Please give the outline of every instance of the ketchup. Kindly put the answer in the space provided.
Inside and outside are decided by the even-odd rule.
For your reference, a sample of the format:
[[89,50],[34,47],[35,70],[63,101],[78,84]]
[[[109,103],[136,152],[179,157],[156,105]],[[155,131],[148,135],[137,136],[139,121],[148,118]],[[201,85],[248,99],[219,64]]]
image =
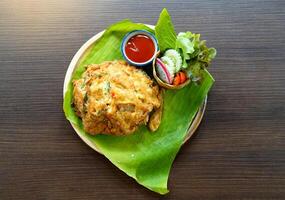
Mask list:
[[127,41],[125,48],[125,52],[127,57],[131,60],[138,63],[142,63],[147,61],[151,59],[153,56],[155,52],[155,46],[151,38],[146,35],[142,34],[138,34],[133,36]]

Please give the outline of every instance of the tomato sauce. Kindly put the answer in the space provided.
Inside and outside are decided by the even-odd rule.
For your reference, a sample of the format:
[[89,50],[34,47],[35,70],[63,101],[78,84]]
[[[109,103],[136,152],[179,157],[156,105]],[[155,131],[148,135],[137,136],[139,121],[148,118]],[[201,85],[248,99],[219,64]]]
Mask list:
[[135,35],[128,40],[125,47],[125,52],[128,58],[133,61],[138,63],[142,63],[147,61],[152,58],[155,52],[155,46],[151,38],[146,35],[142,34],[137,34],[139,35]]

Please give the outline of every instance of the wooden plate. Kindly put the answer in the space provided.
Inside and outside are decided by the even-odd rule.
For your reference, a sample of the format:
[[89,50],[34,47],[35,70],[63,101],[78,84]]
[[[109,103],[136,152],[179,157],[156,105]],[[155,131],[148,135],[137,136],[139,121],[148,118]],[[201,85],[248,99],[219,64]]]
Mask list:
[[[68,84],[70,81],[72,77],[74,70],[75,69],[85,53],[91,46],[92,44],[102,36],[105,30],[103,30],[91,38],[84,44],[81,47],[74,56],[70,63],[66,73],[64,82],[63,91],[63,97],[67,90]],[[202,105],[201,105],[187,131],[188,132],[184,140],[184,143],[190,139],[190,138],[194,133],[198,127],[203,117],[206,107],[207,101],[207,97],[206,97]],[[94,144],[84,137],[82,135],[77,125],[71,123],[72,126],[75,131],[78,135],[86,144],[99,153],[101,153],[98,149]],[[154,29],[153,25],[146,25],[151,28]]]

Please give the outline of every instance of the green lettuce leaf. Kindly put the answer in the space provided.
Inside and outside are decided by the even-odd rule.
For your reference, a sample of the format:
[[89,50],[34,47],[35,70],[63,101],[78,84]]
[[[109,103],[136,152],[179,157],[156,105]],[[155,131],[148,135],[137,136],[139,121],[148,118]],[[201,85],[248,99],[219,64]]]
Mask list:
[[189,32],[183,32],[179,33],[176,42],[176,50],[181,54],[183,59],[183,63],[182,67],[187,70],[188,77],[190,77],[192,81],[196,82],[202,79],[202,71],[210,65],[211,61],[215,58],[216,54],[216,49],[212,48],[208,48],[206,45],[206,41],[204,40],[200,41],[200,34],[198,34],[192,33],[188,31]]
[[73,87],[71,81],[80,77],[84,71],[87,64],[98,63],[108,60],[122,59],[120,48],[120,44],[125,34],[132,30],[143,29],[152,32],[154,31],[142,24],[133,23],[128,20],[124,20],[113,25],[108,28],[100,39],[95,42],[84,54],[80,60],[74,72],[65,94],[63,107],[65,115],[68,120],[79,128],[81,137],[90,145],[97,148],[107,158],[116,166],[128,175],[136,180],[140,184],[151,190],[161,194],[166,194],[168,191],[167,186],[167,182],[171,166],[176,155],[183,143],[187,130],[199,107],[205,98],[214,81],[212,77],[207,71],[203,71],[203,80],[200,85],[191,84],[183,89],[177,91],[169,90],[165,91],[163,114],[161,124],[158,130],[154,133],[149,131],[145,126],[141,126],[134,134],[127,136],[120,136],[100,135],[92,136],[88,134],[83,130],[81,121],[76,115],[72,105],[72,95]]
[[160,16],[155,27],[155,35],[157,39],[159,45],[160,51],[164,52],[165,50],[170,49],[174,49],[176,44],[176,33],[174,29],[173,22],[172,24],[171,18],[167,10],[167,9],[164,8],[160,14]]
[[175,47],[178,52],[182,55],[182,59],[183,61],[182,66],[184,69],[188,67],[187,60],[191,59],[190,58],[190,54],[191,54],[195,51],[194,48],[194,42],[191,41],[188,32],[187,33],[181,32],[183,33],[179,33],[179,35],[177,37],[176,43],[176,47]]

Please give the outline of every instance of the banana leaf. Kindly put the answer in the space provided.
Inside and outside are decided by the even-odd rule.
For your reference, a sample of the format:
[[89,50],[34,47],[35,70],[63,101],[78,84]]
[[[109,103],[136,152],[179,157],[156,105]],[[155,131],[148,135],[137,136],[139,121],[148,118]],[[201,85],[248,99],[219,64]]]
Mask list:
[[82,121],[76,115],[72,106],[72,95],[73,87],[71,81],[79,78],[84,71],[86,65],[93,63],[99,63],[109,60],[123,59],[120,50],[120,44],[125,34],[133,30],[142,29],[149,31],[153,33],[154,31],[148,27],[142,24],[134,23],[128,20],[124,20],[110,26],[105,32],[102,37],[93,44],[85,53],[74,72],[64,96],[64,110],[66,118],[72,123],[79,127],[81,136],[88,140],[90,144],[95,145],[99,151],[117,167],[131,177],[135,179],[138,183],[155,192],[162,194],[168,193],[167,182],[171,166],[180,148],[187,133],[187,130],[193,119],[199,107],[202,103],[211,87],[214,81],[212,77],[207,71],[203,71],[203,79],[199,85],[191,84],[183,89],[177,91],[167,90],[164,95],[164,104],[162,120],[159,129],[155,132],[150,132],[145,126],[141,126],[134,134],[127,136],[119,136],[101,135],[91,136],[83,130]]

